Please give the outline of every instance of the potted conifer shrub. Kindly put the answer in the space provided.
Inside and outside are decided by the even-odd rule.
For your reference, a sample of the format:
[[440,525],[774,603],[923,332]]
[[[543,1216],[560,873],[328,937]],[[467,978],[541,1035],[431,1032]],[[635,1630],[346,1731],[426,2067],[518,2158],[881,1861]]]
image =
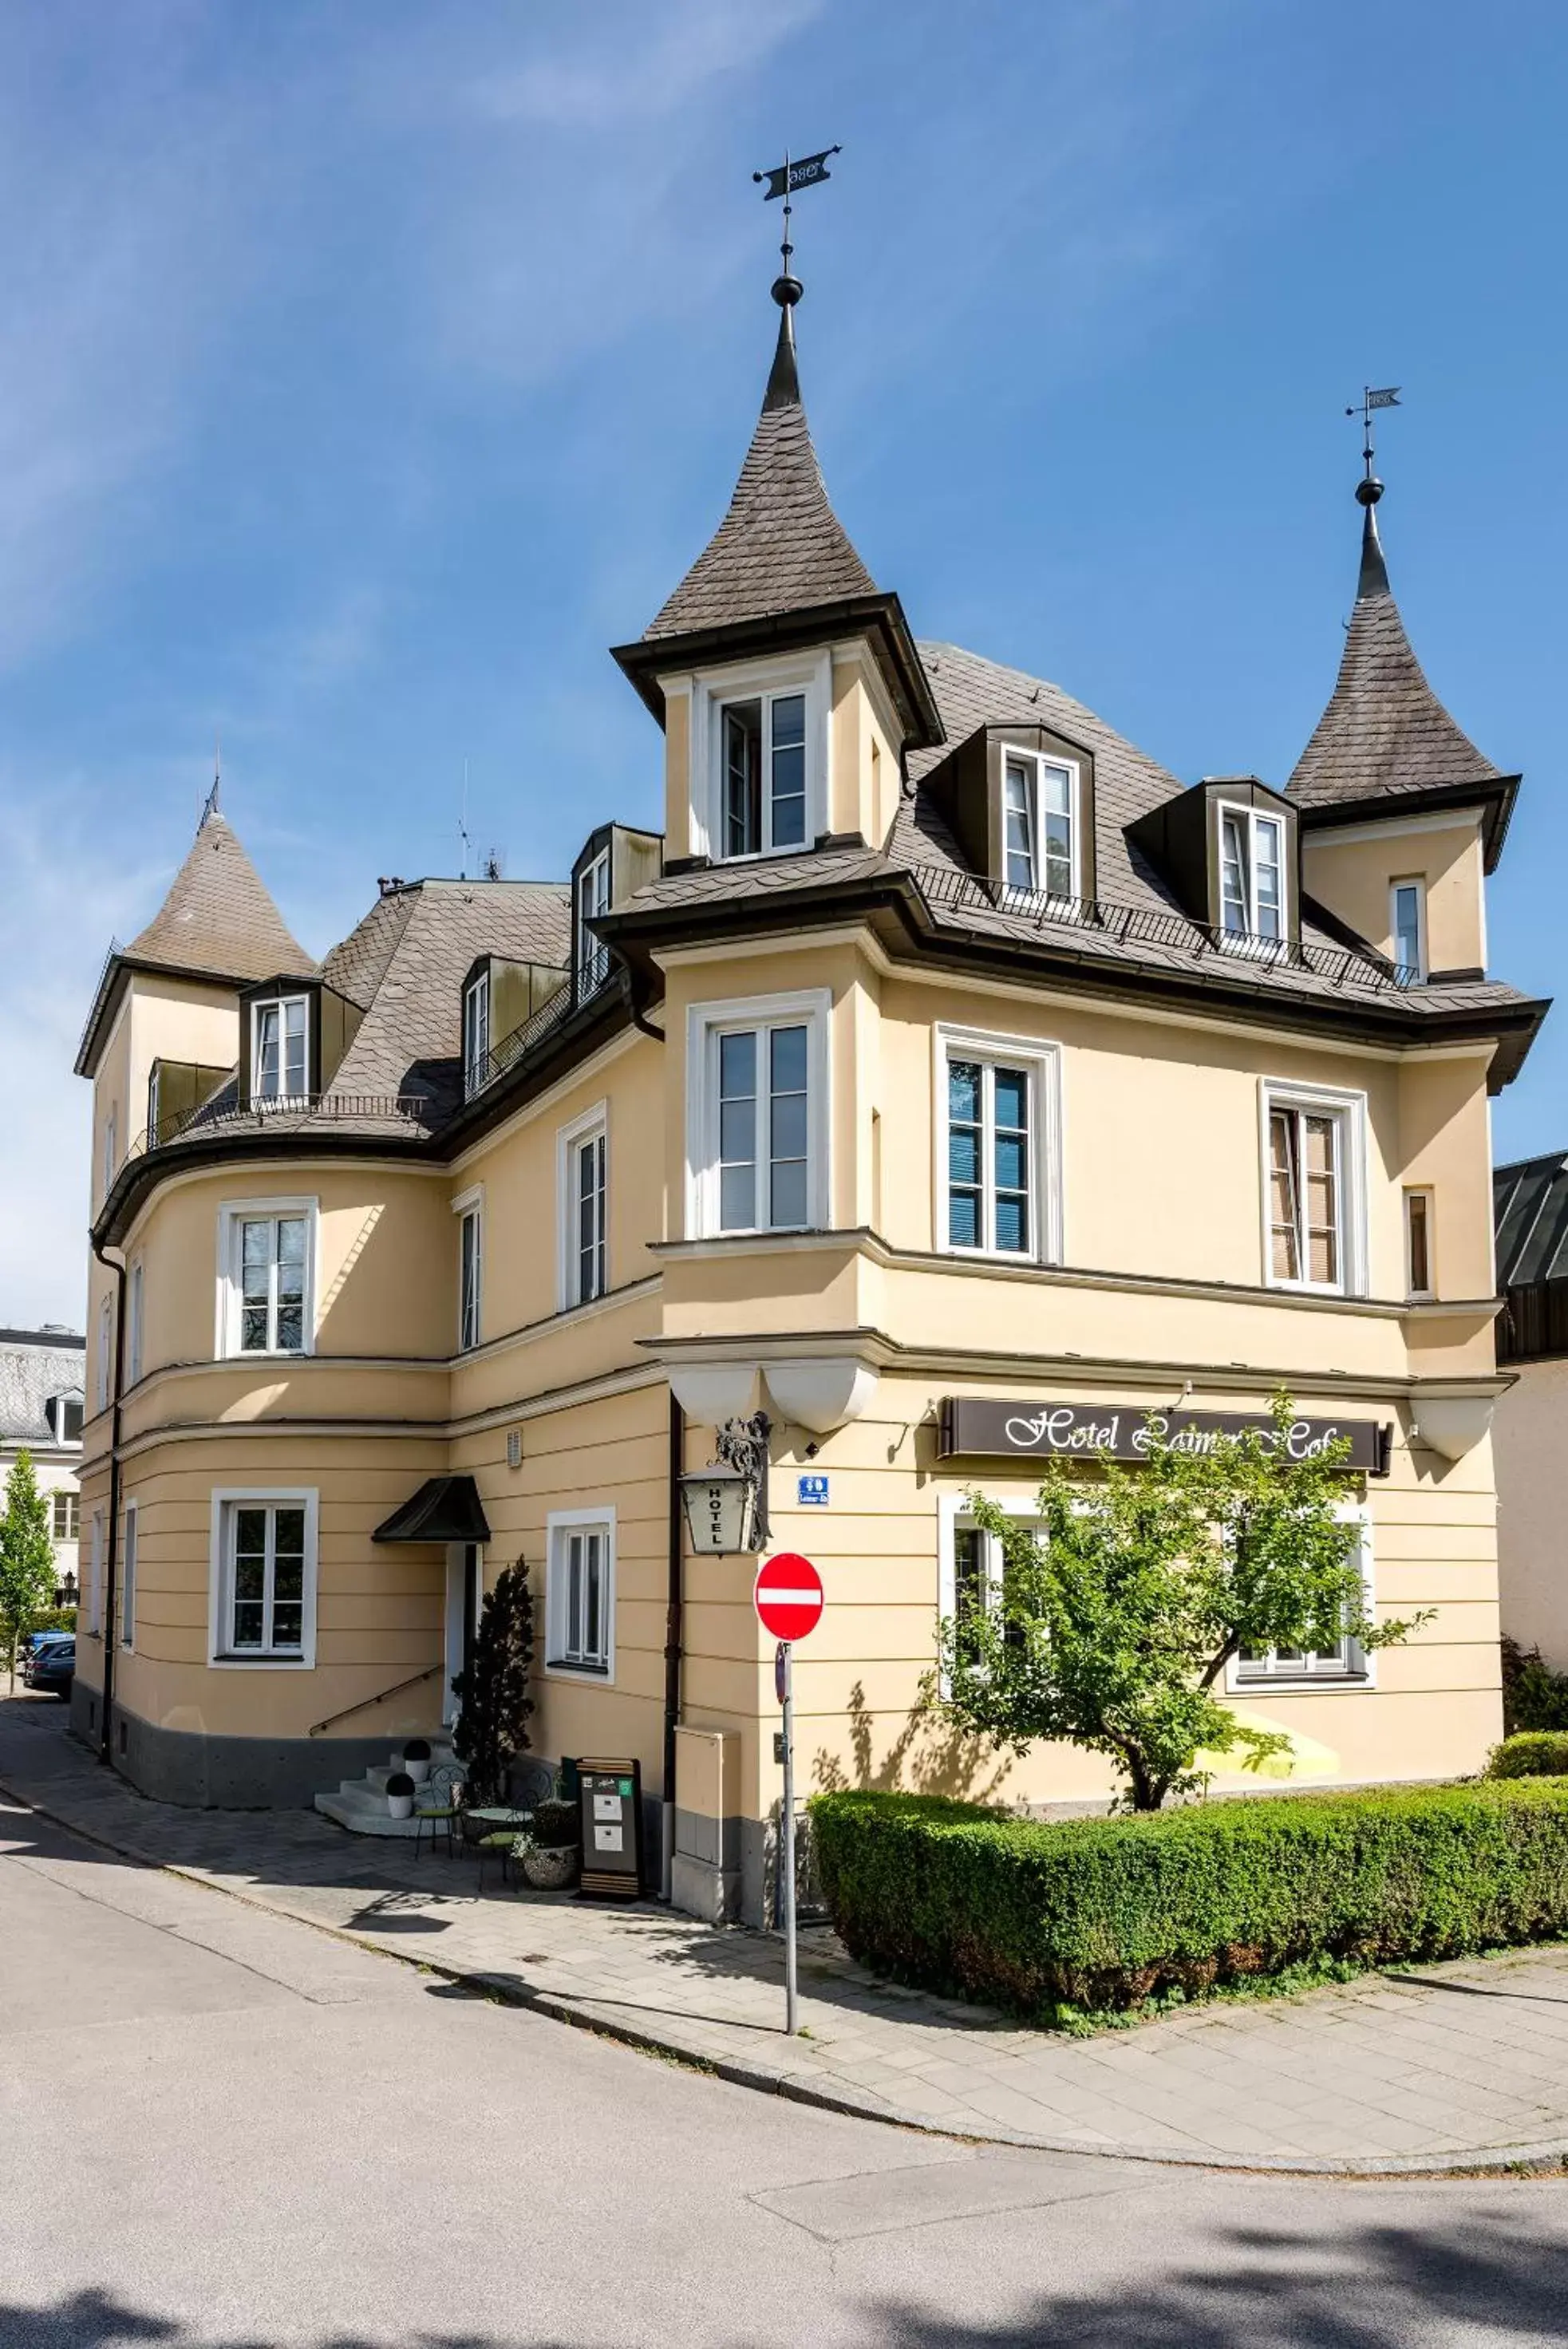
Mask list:
[[390,1773],[386,1782],[386,1793],[389,1816],[397,1819],[407,1819],[412,1816],[415,1795],[415,1781],[408,1772],[400,1770]]

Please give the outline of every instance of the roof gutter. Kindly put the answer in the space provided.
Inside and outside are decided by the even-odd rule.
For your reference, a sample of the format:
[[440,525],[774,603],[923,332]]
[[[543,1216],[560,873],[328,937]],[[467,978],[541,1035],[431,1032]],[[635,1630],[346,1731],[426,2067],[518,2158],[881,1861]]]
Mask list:
[[1321,830],[1380,822],[1397,822],[1402,815],[1419,815],[1474,808],[1481,809],[1485,872],[1491,874],[1500,861],[1521,780],[1519,773],[1480,780],[1471,783],[1436,785],[1416,790],[1369,794],[1354,800],[1307,802],[1287,792],[1288,802],[1297,809],[1302,829]]

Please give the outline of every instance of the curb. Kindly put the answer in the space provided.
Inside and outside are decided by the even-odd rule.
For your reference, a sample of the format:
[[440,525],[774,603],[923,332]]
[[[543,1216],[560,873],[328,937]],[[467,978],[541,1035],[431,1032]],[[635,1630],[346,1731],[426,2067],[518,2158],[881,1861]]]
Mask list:
[[130,1860],[274,1917],[283,1918],[351,1946],[455,1984],[470,1985],[489,1997],[735,2085],[846,2116],[975,2146],[990,2145],[1154,2168],[1375,2181],[1530,2177],[1568,2168],[1568,2137],[1525,2145],[1479,2147],[1412,2158],[1345,2157],[1293,2158],[1204,2152],[1182,2154],[1145,2146],[1094,2143],[989,2126],[982,2133],[884,2102],[871,2095],[822,2086],[812,2075],[743,2057],[707,2057],[659,2033],[550,1991],[535,1990],[516,1977],[450,1967],[220,1883],[209,1874],[111,1839],[0,1778],[0,1795],[116,1858]]

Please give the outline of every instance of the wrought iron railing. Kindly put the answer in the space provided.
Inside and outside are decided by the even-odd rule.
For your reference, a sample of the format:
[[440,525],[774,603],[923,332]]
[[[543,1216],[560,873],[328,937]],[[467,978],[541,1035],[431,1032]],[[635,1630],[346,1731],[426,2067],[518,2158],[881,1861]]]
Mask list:
[[465,1070],[465,1098],[472,1101],[562,1025],[569,1015],[604,989],[612,977],[612,967],[607,948],[589,957],[566,986]]
[[202,1104],[188,1112],[160,1121],[156,1128],[140,1131],[127,1152],[123,1163],[194,1138],[219,1138],[347,1122],[387,1122],[418,1135],[433,1131],[435,1121],[431,1101],[425,1095],[327,1094]]
[[1201,957],[1223,957],[1226,961],[1305,971],[1337,985],[1348,983],[1398,991],[1418,983],[1419,972],[1381,958],[1369,950],[1334,948],[1231,930],[1196,922],[1175,911],[1104,900],[1072,897],[986,883],[957,868],[919,865],[909,869],[929,911],[998,912],[1036,926],[1060,926],[1096,933],[1116,945],[1155,945]]
[[307,1735],[314,1738],[328,1728],[359,1712],[369,1709],[424,1682],[442,1671],[441,1663],[436,1662],[390,1686],[344,1707],[309,1726]]

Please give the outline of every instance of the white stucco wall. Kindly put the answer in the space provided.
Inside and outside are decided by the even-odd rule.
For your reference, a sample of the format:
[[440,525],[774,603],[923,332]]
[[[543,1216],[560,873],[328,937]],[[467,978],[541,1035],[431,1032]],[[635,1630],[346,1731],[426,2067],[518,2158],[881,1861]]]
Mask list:
[[1492,1429],[1497,1485],[1501,1616],[1503,1631],[1527,1649],[1539,1646],[1546,1661],[1558,1670],[1568,1670],[1568,1359],[1555,1359],[1521,1365],[1517,1383],[1499,1399]]

